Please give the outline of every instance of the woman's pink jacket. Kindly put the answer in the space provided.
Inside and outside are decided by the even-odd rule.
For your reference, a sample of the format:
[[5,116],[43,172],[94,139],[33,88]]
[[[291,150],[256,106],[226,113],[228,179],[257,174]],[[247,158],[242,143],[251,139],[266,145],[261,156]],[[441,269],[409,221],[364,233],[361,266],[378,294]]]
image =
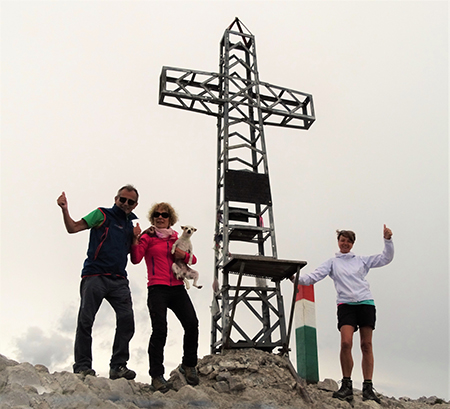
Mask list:
[[[178,237],[177,231],[172,236],[166,239],[147,234],[143,234],[140,238],[138,244],[131,246],[131,262],[138,265],[144,257],[147,266],[148,280],[147,286],[158,285],[167,285],[169,286],[184,285],[183,280],[176,279],[172,270],[172,265],[175,259],[171,253],[172,247]],[[189,261],[189,253],[186,253],[185,262]],[[198,260],[193,256],[192,264],[195,264]]]

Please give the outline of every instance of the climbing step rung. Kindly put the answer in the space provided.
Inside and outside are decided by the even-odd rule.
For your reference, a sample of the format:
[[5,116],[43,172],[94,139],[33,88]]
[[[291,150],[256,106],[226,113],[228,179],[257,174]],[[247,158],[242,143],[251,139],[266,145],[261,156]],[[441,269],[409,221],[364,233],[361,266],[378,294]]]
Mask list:
[[[268,228],[253,226],[231,226],[229,232],[229,240],[250,242],[254,240],[258,233],[265,233],[270,232],[270,229]],[[263,237],[260,241],[265,241],[267,237]]]

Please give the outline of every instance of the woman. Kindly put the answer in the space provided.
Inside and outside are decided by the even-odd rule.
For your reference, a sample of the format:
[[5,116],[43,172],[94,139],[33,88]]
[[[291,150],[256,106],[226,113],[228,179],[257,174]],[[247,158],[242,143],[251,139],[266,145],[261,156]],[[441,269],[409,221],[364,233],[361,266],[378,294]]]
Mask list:
[[[152,326],[152,331],[148,349],[150,365],[149,373],[152,379],[152,386],[165,394],[172,386],[164,377],[164,348],[167,336],[167,309],[171,309],[179,320],[184,330],[183,355],[182,363],[179,368],[190,385],[198,385],[199,379],[196,371],[199,329],[198,331],[198,320],[193,305],[185,288],[183,280],[177,280],[172,271],[172,265],[175,259],[189,260],[189,254],[177,248],[175,254],[171,254],[172,246],[179,236],[171,227],[178,221],[178,216],[170,203],[155,203],[148,213],[148,217],[152,226],[144,232],[139,239],[135,238],[131,251],[131,260],[133,264],[139,263],[144,256],[147,267],[148,277],[148,305]],[[191,264],[196,264],[196,257],[194,256]]]
[[374,361],[372,346],[372,334],[375,327],[376,313],[374,301],[371,293],[369,284],[365,278],[370,268],[381,267],[391,262],[394,254],[394,249],[392,239],[392,231],[384,225],[383,233],[385,245],[382,254],[371,256],[356,256],[351,251],[356,239],[355,232],[343,230],[337,232],[338,245],[340,252],[336,253],[335,257],[330,259],[321,265],[312,273],[299,278],[299,285],[312,285],[328,276],[333,279],[337,294],[338,309],[337,314],[341,340],[340,360],[343,376],[341,388],[333,393],[333,397],[349,401],[353,400],[353,392],[351,376],[353,365],[352,351],[353,335],[355,331],[360,330],[362,357],[362,370],[364,379],[363,388],[363,400],[374,400],[378,403],[381,402],[373,390],[372,380]]

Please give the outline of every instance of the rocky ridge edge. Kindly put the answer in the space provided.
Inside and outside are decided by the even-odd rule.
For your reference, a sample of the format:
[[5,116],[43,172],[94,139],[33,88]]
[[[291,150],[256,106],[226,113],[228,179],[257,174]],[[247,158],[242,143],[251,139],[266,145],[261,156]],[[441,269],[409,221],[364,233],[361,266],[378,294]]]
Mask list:
[[288,363],[283,357],[274,354],[252,349],[231,350],[221,355],[208,355],[198,361],[200,384],[195,387],[189,386],[177,368],[169,376],[175,388],[165,394],[155,391],[149,384],[122,379],[112,380],[103,377],[83,376],[67,372],[56,372],[51,374],[45,366],[17,362],[0,355],[0,409],[21,409],[25,408],[42,409],[62,408],[83,409],[95,407],[105,409],[128,409],[151,408],[180,409],[198,407],[208,409],[336,409],[372,409],[381,408],[418,409],[430,408],[441,409],[450,409],[450,403],[436,397],[425,397],[415,400],[404,397],[398,399],[381,395],[381,404],[371,401],[363,401],[361,391],[355,390],[354,405],[332,398],[332,392],[339,387],[334,380],[327,379],[315,385],[299,384],[290,371]]

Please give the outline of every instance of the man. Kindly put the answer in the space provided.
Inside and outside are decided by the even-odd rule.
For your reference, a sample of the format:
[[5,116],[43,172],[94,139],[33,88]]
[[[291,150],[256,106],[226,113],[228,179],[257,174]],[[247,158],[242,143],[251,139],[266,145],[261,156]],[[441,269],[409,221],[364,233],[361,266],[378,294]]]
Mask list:
[[92,368],[92,328],[96,314],[104,298],[108,301],[116,313],[116,330],[110,366],[110,379],[124,378],[133,380],[137,374],[126,366],[129,356],[129,343],[134,333],[134,319],[130,289],[125,268],[133,239],[140,234],[139,224],[134,228],[132,220],[137,218],[132,212],[138,203],[138,191],[131,185],[127,185],[118,190],[113,208],[98,208],[80,220],[74,221],[69,214],[67,198],[64,191],[57,200],[57,204],[61,207],[66,231],[71,234],[90,229],[90,236],[87,255],[81,274],[82,278],[80,288],[81,301],[78,318],[74,349],[75,355],[74,373],[95,376],[95,372]]

